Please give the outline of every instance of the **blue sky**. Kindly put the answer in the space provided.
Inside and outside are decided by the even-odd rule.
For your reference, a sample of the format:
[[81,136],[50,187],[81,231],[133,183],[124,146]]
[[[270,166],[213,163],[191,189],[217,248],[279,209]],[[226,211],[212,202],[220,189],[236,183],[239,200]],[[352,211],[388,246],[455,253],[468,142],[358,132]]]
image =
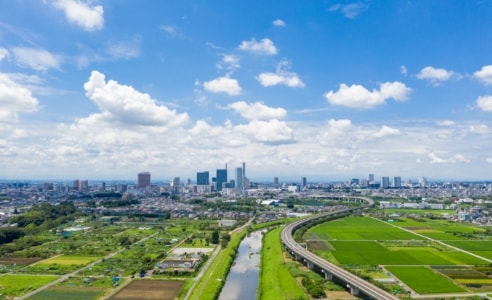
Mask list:
[[0,2],[0,179],[134,179],[139,171],[151,171],[153,179],[166,180],[176,176],[195,179],[196,171],[213,171],[227,163],[232,167],[247,162],[247,176],[253,180],[268,179],[277,176],[281,179],[336,180],[366,177],[370,172],[378,176],[400,176],[405,180],[424,176],[430,179],[461,180],[491,180],[492,165],[492,1],[245,1],[14,0]]

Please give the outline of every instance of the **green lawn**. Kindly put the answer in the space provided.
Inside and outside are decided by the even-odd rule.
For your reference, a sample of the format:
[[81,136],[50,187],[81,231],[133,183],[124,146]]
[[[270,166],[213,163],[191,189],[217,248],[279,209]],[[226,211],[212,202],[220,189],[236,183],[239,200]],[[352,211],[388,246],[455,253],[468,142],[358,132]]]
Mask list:
[[297,283],[295,279],[291,274],[289,270],[289,265],[284,262],[280,237],[281,228],[277,228],[267,233],[263,240],[261,263],[261,267],[260,271],[261,275],[257,299],[306,299],[304,291]]
[[321,224],[309,229],[307,234],[314,233],[319,239],[326,240],[419,240],[423,238],[395,227],[383,222],[370,218],[351,216],[343,218]]
[[387,266],[386,269],[399,279],[407,284],[411,288],[418,293],[423,294],[443,293],[464,292],[466,291],[459,286],[455,285],[450,279],[440,274],[435,272],[427,267],[421,266]]
[[59,276],[45,275],[36,275],[6,274],[0,276],[0,294],[7,297],[12,297],[19,296],[36,289],[57,279]]

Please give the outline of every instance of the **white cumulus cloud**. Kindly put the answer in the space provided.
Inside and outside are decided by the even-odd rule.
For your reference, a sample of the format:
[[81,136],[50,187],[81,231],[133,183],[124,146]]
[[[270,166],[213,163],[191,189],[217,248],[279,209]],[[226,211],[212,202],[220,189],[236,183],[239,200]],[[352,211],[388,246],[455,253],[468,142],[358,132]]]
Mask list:
[[240,68],[239,60],[240,62],[240,60],[238,56],[230,54],[224,54],[222,57],[221,61],[217,64],[217,69],[221,70],[224,69],[229,70],[227,71],[232,72]]
[[57,0],[53,3],[56,8],[64,11],[65,15],[69,22],[81,27],[87,31],[94,31],[102,29],[104,24],[103,7],[100,5],[91,6],[89,1],[71,0]]
[[440,126],[454,126],[455,124],[455,122],[450,120],[443,120],[441,121],[437,121],[436,124]]
[[484,95],[486,96],[482,96],[478,97],[476,101],[477,107],[484,111],[488,112],[492,112],[492,96],[490,95]]
[[297,74],[293,73],[285,74],[281,74],[265,72],[260,74],[257,79],[263,86],[268,87],[278,85],[284,85],[290,87],[303,87],[306,85],[302,81]]
[[228,105],[228,107],[232,109],[246,119],[251,120],[263,120],[280,119],[284,118],[287,114],[286,110],[280,107],[274,108],[266,105],[260,102],[251,103],[247,103],[243,101],[239,101]]
[[262,73],[256,78],[263,86],[268,87],[278,85],[283,85],[294,88],[301,87],[305,86],[304,82],[302,81],[296,73],[287,71],[290,69],[291,64],[288,60],[283,60],[277,65],[275,73],[267,72]]
[[9,53],[7,49],[3,48],[0,48],[0,60],[1,62],[4,58],[8,57]]
[[491,85],[492,83],[492,65],[482,66],[481,70],[477,71],[473,73],[473,77],[479,80],[483,83],[489,85]]
[[273,21],[273,25],[277,27],[285,27],[286,25],[286,24],[283,20],[279,19],[277,19]]
[[244,41],[239,45],[239,49],[245,51],[250,52],[261,55],[273,55],[277,54],[277,49],[274,44],[270,39],[266,38],[262,39],[261,41],[257,41],[254,38],[249,41]]
[[245,125],[240,125],[236,126],[236,130],[243,133],[251,139],[256,142],[267,144],[281,144],[290,143],[294,142],[294,138],[293,131],[285,122],[277,120],[262,121],[258,120],[254,120],[249,123]]
[[343,83],[340,86],[339,91],[329,91],[324,95],[330,104],[344,106],[352,108],[367,109],[384,104],[386,100],[391,98],[397,101],[402,101],[406,100],[411,90],[402,83],[400,82],[387,82],[380,85],[380,89],[376,90],[370,91],[361,85],[356,84],[349,86]]
[[489,133],[489,129],[487,125],[483,124],[474,124],[469,126],[469,130],[471,133],[480,134],[487,134]]
[[443,82],[450,79],[454,74],[454,72],[450,70],[448,70],[441,68],[435,68],[431,66],[426,66],[417,74],[417,78],[424,80],[428,80],[432,84],[436,86],[440,85]]
[[136,125],[163,126],[180,126],[188,122],[188,117],[187,113],[177,114],[175,110],[170,110],[165,106],[157,104],[156,100],[152,99],[148,94],[139,92],[130,86],[120,84],[112,79],[106,82],[105,75],[97,71],[93,71],[89,79],[84,85],[87,97],[94,101],[107,119],[114,119],[119,122],[123,123]]
[[18,121],[18,114],[23,112],[27,113],[32,112],[37,110],[39,104],[37,99],[33,97],[30,90],[18,84],[7,75],[0,73],[0,123],[14,123]]
[[35,48],[19,47],[15,47],[11,49],[14,56],[14,59],[17,64],[22,67],[27,67],[37,71],[45,71],[49,69],[58,69],[60,66],[60,58],[44,49]]
[[220,77],[210,81],[206,82],[203,83],[203,85],[204,89],[210,92],[215,93],[225,93],[229,95],[238,95],[240,94],[242,89],[241,88],[237,80],[226,76],[224,77]]
[[390,135],[399,135],[400,133],[400,131],[398,129],[383,125],[377,132],[373,134],[373,137],[377,138],[381,138]]
[[429,156],[431,165],[432,164],[442,164],[446,163],[450,164],[461,163],[468,163],[471,161],[467,159],[461,154],[456,154],[450,157],[446,158],[441,157],[436,154],[435,152],[432,152],[427,155]]

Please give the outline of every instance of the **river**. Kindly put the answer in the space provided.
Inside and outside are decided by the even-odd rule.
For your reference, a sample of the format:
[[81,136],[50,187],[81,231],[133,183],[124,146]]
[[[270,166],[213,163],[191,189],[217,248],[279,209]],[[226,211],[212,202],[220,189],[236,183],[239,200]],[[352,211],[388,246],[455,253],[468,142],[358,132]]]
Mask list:
[[256,300],[256,296],[258,288],[259,278],[259,271],[261,254],[262,240],[262,230],[253,232],[242,240],[238,249],[238,254],[228,275],[224,286],[218,299],[221,300]]

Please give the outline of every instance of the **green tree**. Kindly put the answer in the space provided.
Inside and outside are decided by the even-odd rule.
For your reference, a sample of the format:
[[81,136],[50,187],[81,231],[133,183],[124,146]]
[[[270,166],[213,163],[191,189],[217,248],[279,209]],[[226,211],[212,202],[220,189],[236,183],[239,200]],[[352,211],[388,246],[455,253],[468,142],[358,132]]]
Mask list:
[[219,242],[219,232],[218,230],[214,230],[211,235],[210,242],[213,244],[218,244]]

